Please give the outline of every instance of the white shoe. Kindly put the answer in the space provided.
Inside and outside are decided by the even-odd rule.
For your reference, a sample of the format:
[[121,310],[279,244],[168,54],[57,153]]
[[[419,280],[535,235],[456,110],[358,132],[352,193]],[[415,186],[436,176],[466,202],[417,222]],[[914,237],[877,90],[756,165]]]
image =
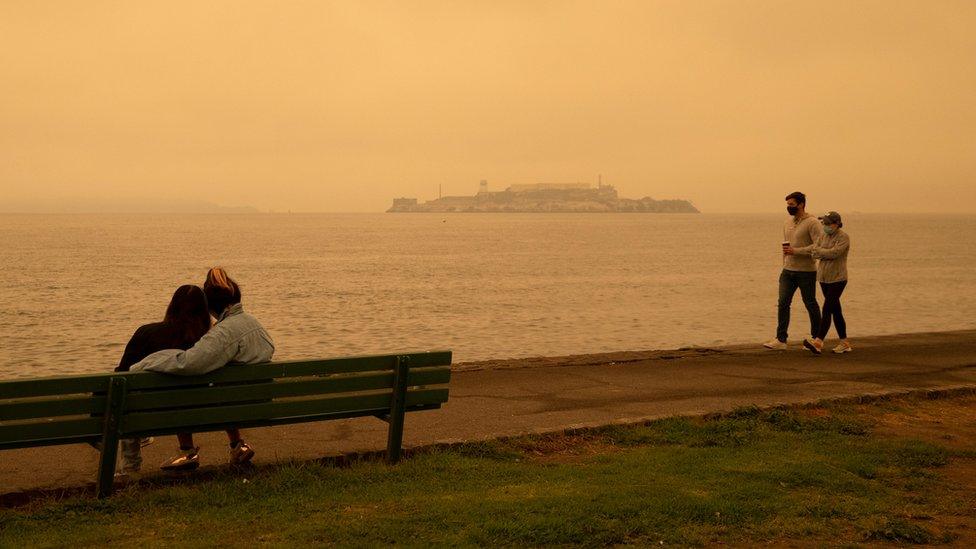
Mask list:
[[833,353],[840,354],[851,352],[853,349],[849,343],[845,342],[842,342],[833,349]]
[[819,340],[815,340],[810,338],[805,338],[803,342],[803,346],[815,354],[818,355],[822,354],[822,342],[818,343]]
[[247,464],[253,457],[255,453],[253,449],[248,444],[242,440],[241,440],[230,448],[230,463],[234,465],[240,465]]
[[773,350],[785,350],[789,347],[786,342],[782,342],[777,339],[773,339],[763,344],[763,347]]
[[142,474],[140,470],[123,470],[114,472],[113,478],[115,483],[127,484],[128,483],[136,483],[140,481],[142,477]]
[[161,465],[160,468],[165,471],[185,471],[194,470],[198,468],[200,464],[199,459],[199,447],[195,447],[187,450],[181,449],[177,455]]

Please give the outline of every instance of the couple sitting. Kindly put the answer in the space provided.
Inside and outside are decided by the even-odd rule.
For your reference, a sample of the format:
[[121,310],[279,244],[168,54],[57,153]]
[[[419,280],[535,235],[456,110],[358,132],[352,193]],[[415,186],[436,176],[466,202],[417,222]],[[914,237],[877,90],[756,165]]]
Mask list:
[[[254,364],[269,361],[275,350],[272,339],[258,321],[243,311],[240,288],[221,267],[210,269],[202,288],[194,285],[183,285],[176,290],[168,307],[163,321],[139,327],[127,345],[117,371],[142,370],[189,376],[206,374],[230,363]],[[179,433],[178,438],[180,453],[162,465],[163,470],[190,470],[199,466],[198,447],[194,446],[192,433]],[[140,439],[122,440],[122,472],[126,474],[138,472],[141,467]],[[243,440],[239,429],[228,429],[231,463],[242,464],[250,461],[255,452]],[[217,320],[212,324],[211,316]]]

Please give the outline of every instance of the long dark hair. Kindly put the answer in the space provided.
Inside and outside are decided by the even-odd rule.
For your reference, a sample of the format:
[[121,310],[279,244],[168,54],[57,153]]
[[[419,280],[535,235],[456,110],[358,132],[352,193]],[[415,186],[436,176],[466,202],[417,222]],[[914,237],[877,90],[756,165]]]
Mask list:
[[203,286],[203,290],[206,295],[207,301],[211,312],[215,317],[219,317],[228,306],[241,302],[241,291],[238,285],[226,272],[222,267],[214,267],[209,270]]
[[190,347],[200,339],[210,329],[211,323],[207,298],[204,291],[196,285],[182,285],[175,291],[166,311],[164,322],[175,327],[177,336],[181,341],[173,343],[179,343],[186,347]]

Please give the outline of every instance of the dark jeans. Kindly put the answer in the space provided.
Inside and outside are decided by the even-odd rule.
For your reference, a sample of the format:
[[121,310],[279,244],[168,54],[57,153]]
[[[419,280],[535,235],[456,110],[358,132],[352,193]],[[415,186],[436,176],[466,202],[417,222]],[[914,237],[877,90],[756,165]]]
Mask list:
[[839,338],[842,339],[847,339],[846,322],[843,316],[840,300],[841,295],[846,287],[847,280],[834,283],[821,283],[821,287],[824,297],[822,317],[817,334],[820,339],[824,339],[829,331],[831,324],[831,316],[833,318]]
[[778,322],[776,338],[782,342],[787,342],[790,317],[791,303],[797,289],[799,288],[803,302],[808,312],[811,325],[810,334],[815,337],[821,322],[821,313],[816,298],[816,272],[808,272],[792,271],[783,269],[779,279]]

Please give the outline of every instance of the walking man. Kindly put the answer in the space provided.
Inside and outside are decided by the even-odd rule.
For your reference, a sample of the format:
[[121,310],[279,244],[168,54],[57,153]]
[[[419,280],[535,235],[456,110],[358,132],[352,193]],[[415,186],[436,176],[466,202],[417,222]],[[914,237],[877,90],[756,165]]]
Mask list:
[[788,212],[792,217],[785,222],[783,244],[783,269],[779,277],[778,320],[776,338],[764,344],[765,348],[784,351],[787,347],[788,330],[790,321],[791,304],[796,291],[799,288],[803,302],[808,312],[811,326],[810,333],[815,338],[821,321],[821,313],[816,298],[816,264],[812,254],[814,244],[821,235],[823,230],[816,218],[806,212],[806,196],[801,192],[794,192],[785,197]]

